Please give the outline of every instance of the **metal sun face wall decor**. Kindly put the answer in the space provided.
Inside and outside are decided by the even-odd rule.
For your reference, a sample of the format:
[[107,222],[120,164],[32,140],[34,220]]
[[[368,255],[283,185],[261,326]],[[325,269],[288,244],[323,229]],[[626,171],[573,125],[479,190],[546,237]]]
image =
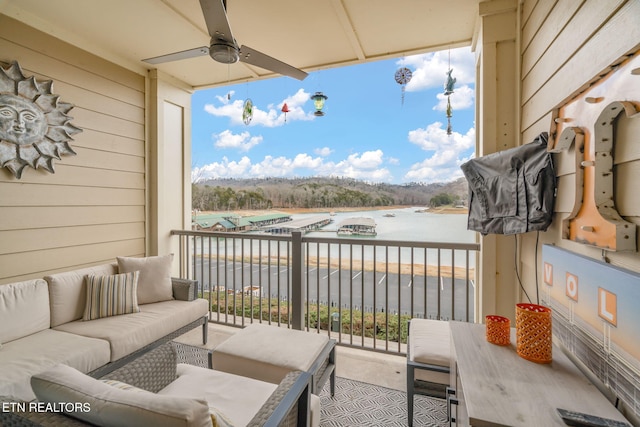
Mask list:
[[53,161],[63,155],[76,155],[69,144],[72,135],[83,131],[70,123],[72,117],[66,115],[75,105],[59,101],[60,97],[52,93],[53,81],[38,82],[33,76],[27,78],[17,62],[12,62],[8,69],[0,68],[0,166],[7,168],[17,179],[21,178],[24,168],[29,166],[35,169],[42,168],[51,173],[55,173]]

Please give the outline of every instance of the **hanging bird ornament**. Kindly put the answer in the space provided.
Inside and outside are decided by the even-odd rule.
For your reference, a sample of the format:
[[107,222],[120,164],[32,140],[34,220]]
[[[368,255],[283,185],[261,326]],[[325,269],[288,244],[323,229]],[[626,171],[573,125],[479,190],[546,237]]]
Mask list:
[[285,113],[284,114],[284,120],[286,124],[286,122],[287,113],[290,111],[286,102],[285,102],[282,107],[281,112]]
[[401,85],[401,100],[402,106],[404,102],[405,88],[407,83],[409,83],[412,77],[412,73],[410,69],[404,67],[397,70],[395,74],[395,81]]

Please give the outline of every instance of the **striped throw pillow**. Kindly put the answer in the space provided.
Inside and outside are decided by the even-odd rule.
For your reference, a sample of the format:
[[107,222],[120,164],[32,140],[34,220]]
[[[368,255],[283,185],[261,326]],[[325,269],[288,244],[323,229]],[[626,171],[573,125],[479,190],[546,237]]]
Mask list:
[[140,311],[137,300],[137,286],[139,275],[138,271],[127,273],[106,276],[98,276],[92,275],[86,277],[87,292],[87,296],[83,320],[89,320],[118,315],[133,313]]

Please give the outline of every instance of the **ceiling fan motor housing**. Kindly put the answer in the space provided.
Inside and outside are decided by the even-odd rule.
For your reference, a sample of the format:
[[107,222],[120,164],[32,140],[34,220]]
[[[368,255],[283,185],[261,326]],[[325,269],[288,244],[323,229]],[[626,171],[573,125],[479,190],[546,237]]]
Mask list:
[[230,64],[238,62],[239,58],[239,50],[237,46],[226,41],[217,39],[212,39],[209,51],[210,56],[216,61],[222,63],[226,64]]

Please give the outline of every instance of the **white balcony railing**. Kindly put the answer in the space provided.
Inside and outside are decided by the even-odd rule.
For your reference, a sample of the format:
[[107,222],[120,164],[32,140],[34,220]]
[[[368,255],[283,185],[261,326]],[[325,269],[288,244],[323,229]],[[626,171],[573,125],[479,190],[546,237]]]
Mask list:
[[176,230],[171,233],[180,239],[179,259],[182,277],[198,280],[200,295],[210,301],[210,321],[239,326],[254,322],[261,322],[332,335],[341,344],[395,353],[404,353],[408,320],[415,317],[448,320],[474,321],[475,291],[475,252],[479,250],[479,244],[399,241],[364,238],[341,238],[307,237],[298,232],[287,235],[209,232]]

